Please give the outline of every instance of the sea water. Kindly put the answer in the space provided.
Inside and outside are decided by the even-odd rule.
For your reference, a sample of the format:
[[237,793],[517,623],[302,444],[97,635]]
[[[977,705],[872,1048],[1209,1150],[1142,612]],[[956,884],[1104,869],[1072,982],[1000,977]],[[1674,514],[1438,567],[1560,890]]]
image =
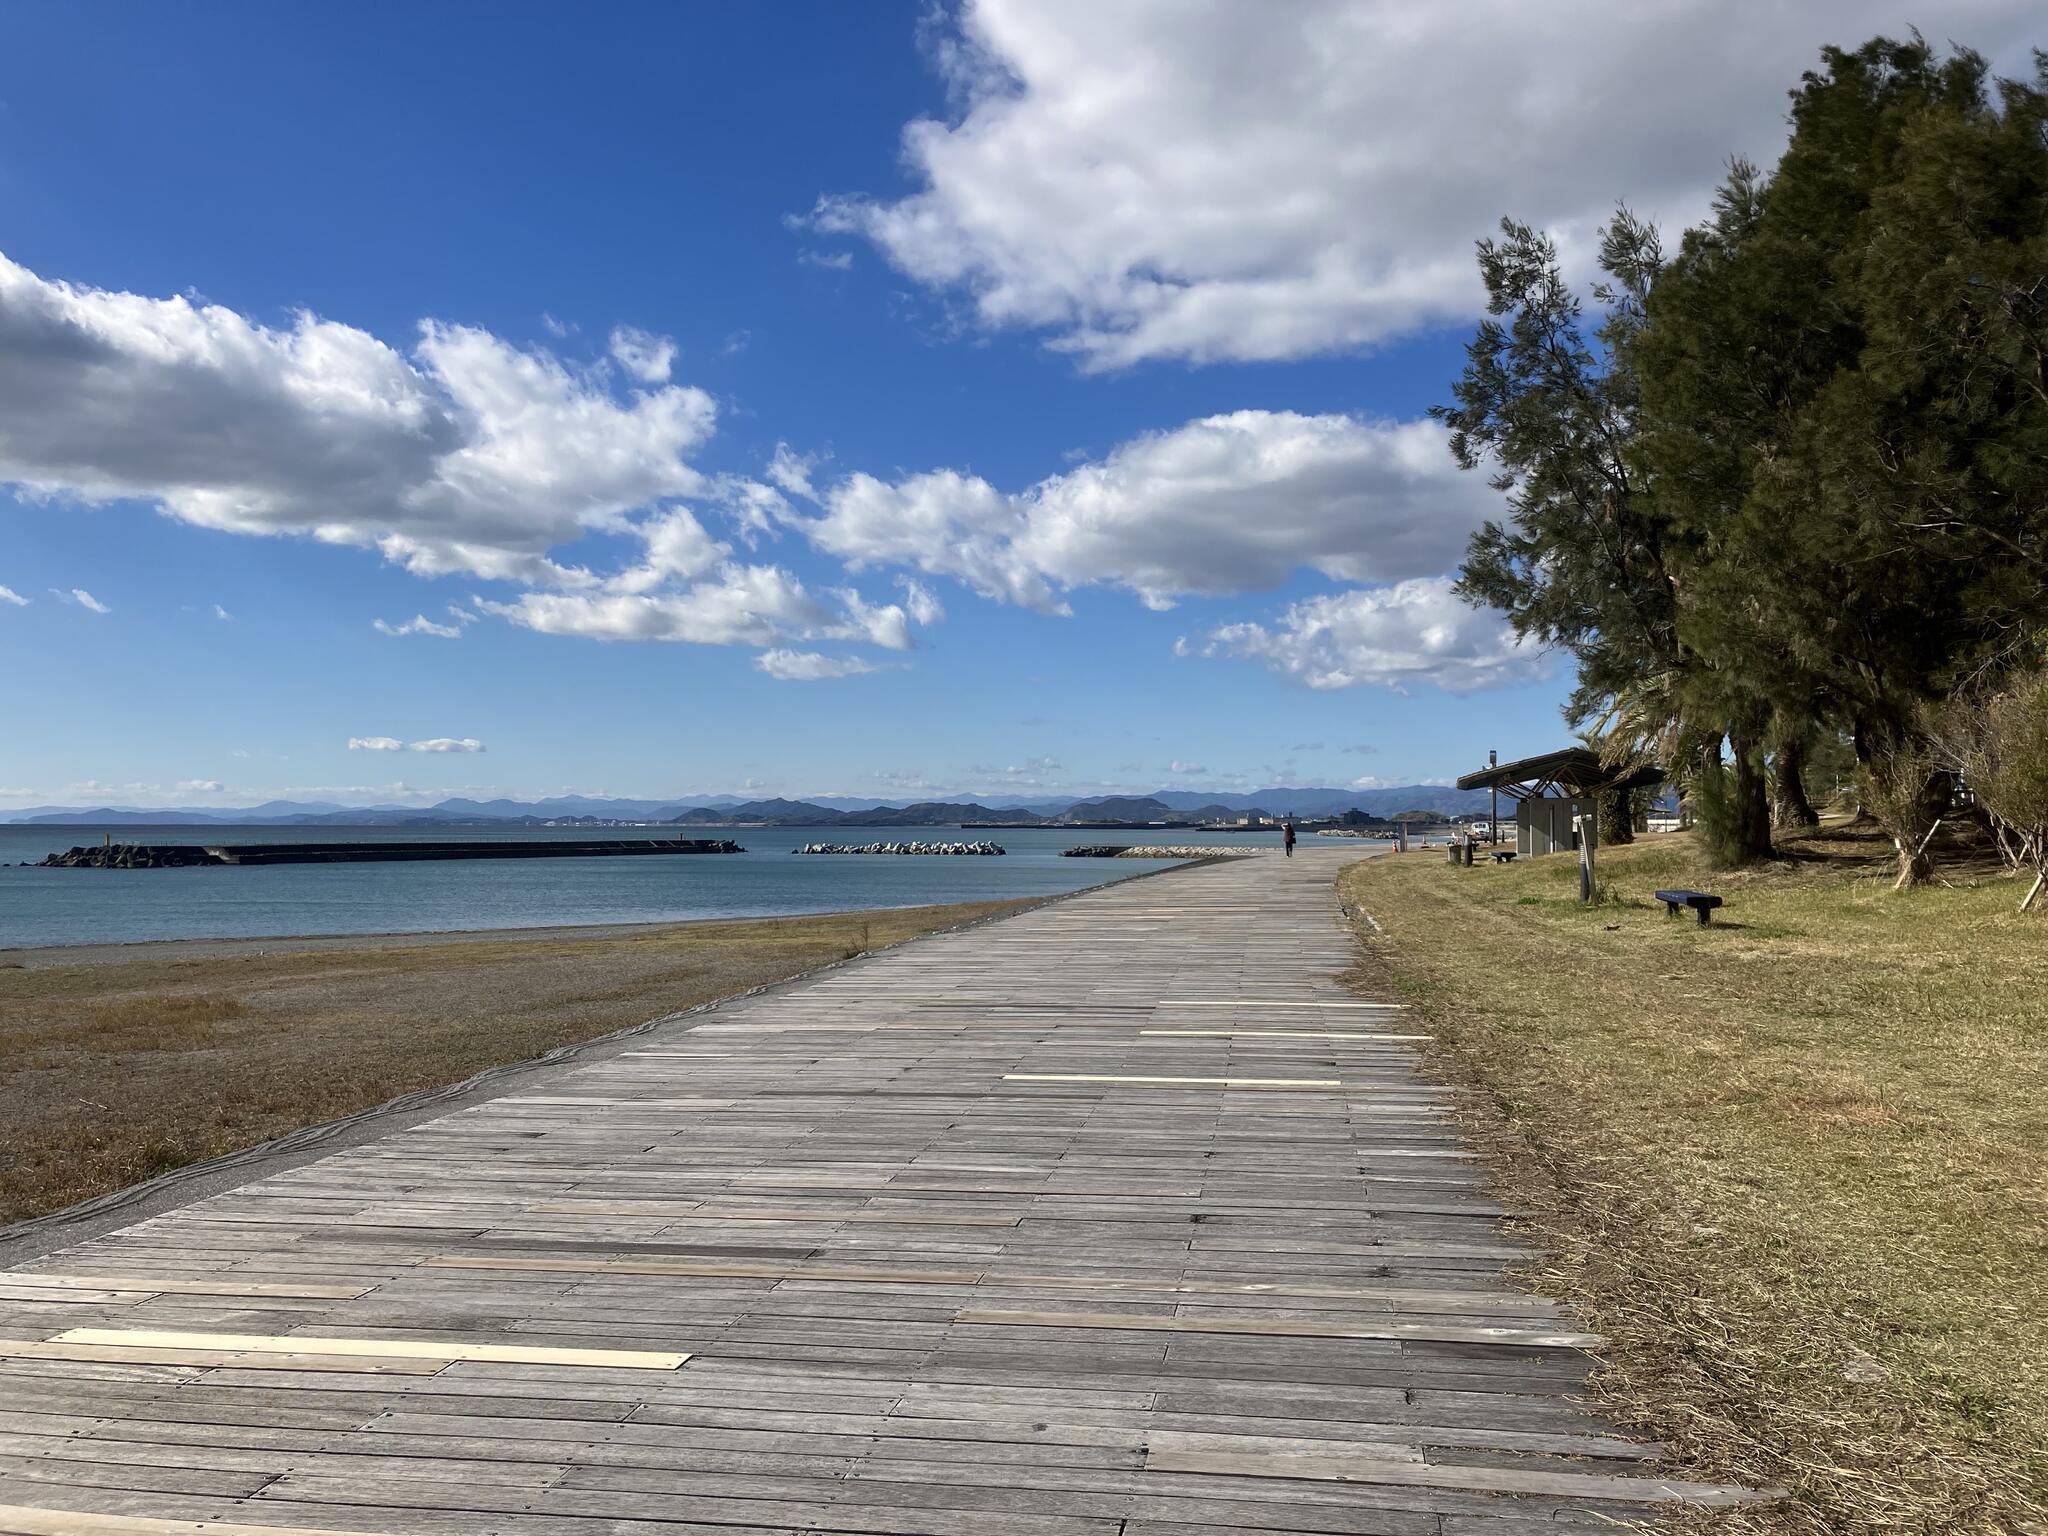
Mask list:
[[[811,827],[749,828],[383,828],[0,825],[0,949],[172,939],[403,933],[770,916],[1033,897],[1075,890],[1159,869],[1161,861],[1061,857],[1061,849],[1084,844],[1279,845],[1276,832],[1207,833],[1181,829],[1116,830]],[[749,851],[736,855],[565,857],[130,870],[20,868],[73,846],[97,844],[109,833],[115,842],[190,844],[624,838],[734,838]],[[1007,856],[798,855],[793,850],[808,842],[973,841],[985,837],[1006,848]]]

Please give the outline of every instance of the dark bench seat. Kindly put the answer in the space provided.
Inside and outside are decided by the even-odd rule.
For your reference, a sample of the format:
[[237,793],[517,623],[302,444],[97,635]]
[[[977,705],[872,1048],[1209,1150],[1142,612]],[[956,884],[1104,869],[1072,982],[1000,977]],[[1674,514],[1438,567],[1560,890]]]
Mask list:
[[1689,890],[1677,889],[1655,891],[1655,898],[1666,905],[1668,916],[1677,916],[1682,909],[1688,908],[1695,912],[1699,926],[1709,926],[1712,911],[1724,905],[1723,898],[1716,895]]
[[1511,863],[1516,857],[1516,852],[1507,850],[1497,850],[1492,852],[1490,856],[1493,862],[1500,864]]

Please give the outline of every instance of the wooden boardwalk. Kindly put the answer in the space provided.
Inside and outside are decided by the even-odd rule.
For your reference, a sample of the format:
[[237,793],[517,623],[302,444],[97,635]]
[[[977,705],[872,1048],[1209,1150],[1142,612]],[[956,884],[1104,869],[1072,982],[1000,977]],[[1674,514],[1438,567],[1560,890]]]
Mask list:
[[881,1536],[1219,1536],[1223,1532],[1494,1536],[1614,1529],[1683,1499],[1724,1503],[1740,1493],[1662,1480],[1651,1447],[1620,1438],[1574,1401],[1599,1341],[1503,1275],[1521,1259],[1434,1087],[1418,1075],[1404,1011],[1351,993],[1337,979],[1354,957],[1331,887],[1345,851],[1311,849],[1158,874],[907,947],[639,1035],[624,1052],[0,1274],[0,1533],[130,1533],[194,1528],[590,1536],[842,1532]]

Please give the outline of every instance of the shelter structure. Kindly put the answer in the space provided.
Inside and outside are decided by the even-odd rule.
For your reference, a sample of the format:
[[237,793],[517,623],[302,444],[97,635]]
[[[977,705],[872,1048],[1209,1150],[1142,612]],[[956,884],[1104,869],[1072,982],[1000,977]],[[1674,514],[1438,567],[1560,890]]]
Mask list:
[[1597,753],[1585,747],[1571,747],[1529,758],[1490,766],[1456,780],[1458,790],[1489,789],[1496,793],[1495,827],[1499,824],[1496,801],[1502,793],[1515,803],[1516,852],[1525,857],[1577,849],[1575,818],[1586,817],[1597,846],[1597,800],[1601,793],[1651,787],[1664,781],[1661,770],[1651,766],[1618,772],[1602,763]]

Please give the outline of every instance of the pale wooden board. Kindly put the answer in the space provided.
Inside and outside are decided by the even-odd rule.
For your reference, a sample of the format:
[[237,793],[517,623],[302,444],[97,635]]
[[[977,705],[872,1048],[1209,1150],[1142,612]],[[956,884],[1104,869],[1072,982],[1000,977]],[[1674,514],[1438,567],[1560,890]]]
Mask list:
[[59,1334],[50,1342],[95,1345],[104,1347],[342,1356],[369,1358],[386,1357],[440,1361],[486,1361],[515,1364],[580,1366],[669,1371],[678,1369],[690,1358],[686,1353],[544,1348],[455,1342],[418,1342],[392,1339],[323,1337],[301,1335],[265,1336],[155,1330],[78,1328]]

